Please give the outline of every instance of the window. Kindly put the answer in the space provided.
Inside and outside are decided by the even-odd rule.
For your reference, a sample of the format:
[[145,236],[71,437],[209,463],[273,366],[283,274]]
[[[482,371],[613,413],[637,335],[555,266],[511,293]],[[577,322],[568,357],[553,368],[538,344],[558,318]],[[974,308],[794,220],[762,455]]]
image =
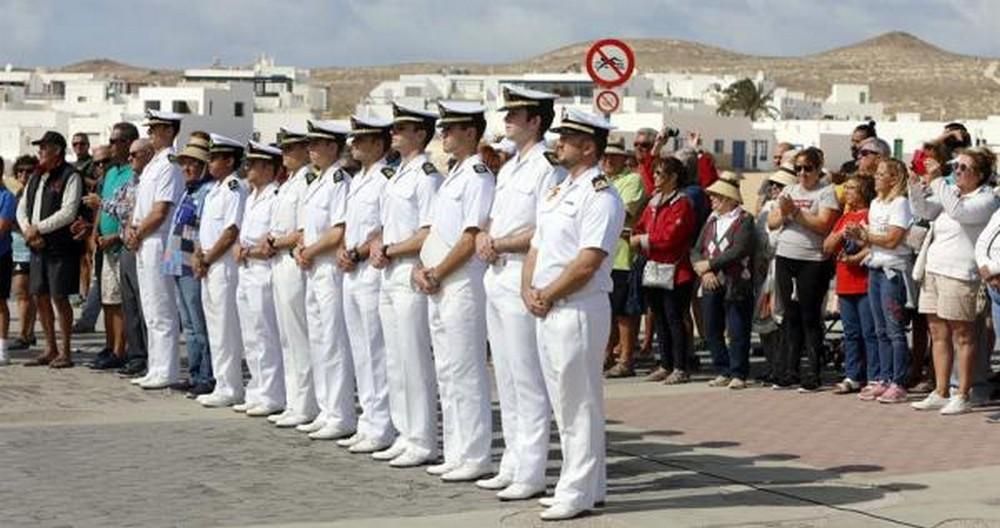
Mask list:
[[859,95],[859,100],[860,104],[866,104],[867,94],[866,92],[860,92]]
[[160,101],[148,100],[144,102],[144,108],[147,110],[160,110],[161,106]]
[[84,96],[79,96],[76,98],[78,103],[83,103],[87,101],[87,98]]
[[715,139],[713,150],[716,155],[721,155],[724,153],[724,149],[725,141],[721,139]]
[[422,91],[421,87],[404,87],[404,95],[407,97],[419,97],[422,95]]
[[191,114],[190,108],[187,101],[172,101],[172,110],[174,113],[185,114]]
[[213,111],[213,101],[210,100],[209,102],[208,109],[208,115],[212,115]]
[[235,102],[234,105],[234,116],[237,117],[244,117],[244,103],[242,102]]
[[903,139],[894,139],[893,144],[893,156],[897,159],[903,159]]

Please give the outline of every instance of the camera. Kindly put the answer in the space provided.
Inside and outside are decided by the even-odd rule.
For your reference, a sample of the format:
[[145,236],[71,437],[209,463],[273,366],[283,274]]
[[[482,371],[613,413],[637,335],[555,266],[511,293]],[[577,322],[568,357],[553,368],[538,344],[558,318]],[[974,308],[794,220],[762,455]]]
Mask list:
[[680,134],[680,130],[676,128],[668,127],[664,127],[661,133],[662,133],[665,138],[669,138],[678,137]]

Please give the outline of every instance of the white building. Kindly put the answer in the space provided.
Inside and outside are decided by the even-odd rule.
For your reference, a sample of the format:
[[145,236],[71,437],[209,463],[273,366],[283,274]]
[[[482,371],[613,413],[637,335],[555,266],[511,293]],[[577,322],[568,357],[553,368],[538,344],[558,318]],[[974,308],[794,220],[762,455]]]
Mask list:
[[252,84],[244,83],[210,83],[208,84],[182,84],[175,86],[153,87],[144,87],[139,90],[138,97],[129,100],[126,110],[127,120],[141,123],[147,110],[160,110],[184,114],[178,145],[183,145],[191,131],[199,130],[221,134],[244,143],[252,138],[254,129]]

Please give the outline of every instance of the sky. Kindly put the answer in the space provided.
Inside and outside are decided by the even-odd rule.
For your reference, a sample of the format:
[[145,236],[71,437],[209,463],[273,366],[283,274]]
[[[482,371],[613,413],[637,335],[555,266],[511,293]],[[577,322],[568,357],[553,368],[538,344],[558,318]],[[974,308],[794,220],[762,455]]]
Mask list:
[[671,38],[692,40],[745,53],[788,56],[819,52],[896,30],[906,31],[950,51],[1000,58],[1000,40],[995,33],[1000,16],[1000,0],[513,0],[84,0],[0,0],[0,63],[23,67],[64,65],[91,58],[109,58],[138,66],[172,68],[205,66],[217,61],[227,65],[247,65],[263,52],[275,58],[278,64],[306,67],[371,65],[429,61],[498,63],[521,60],[569,44],[606,37],[633,38]]

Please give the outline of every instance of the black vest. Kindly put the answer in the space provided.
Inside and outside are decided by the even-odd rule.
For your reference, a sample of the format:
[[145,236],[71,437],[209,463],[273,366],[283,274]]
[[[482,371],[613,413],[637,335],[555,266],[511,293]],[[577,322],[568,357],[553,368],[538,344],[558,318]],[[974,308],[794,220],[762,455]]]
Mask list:
[[[64,162],[61,165],[50,171],[41,195],[39,221],[55,214],[61,208],[63,196],[70,176],[77,172],[73,166]],[[46,245],[39,253],[50,255],[61,255],[80,254],[81,242],[74,240],[68,224],[52,232],[42,235]],[[29,181],[25,195],[26,203],[26,210],[29,221],[33,218],[34,204],[37,189],[43,174],[34,174]]]

